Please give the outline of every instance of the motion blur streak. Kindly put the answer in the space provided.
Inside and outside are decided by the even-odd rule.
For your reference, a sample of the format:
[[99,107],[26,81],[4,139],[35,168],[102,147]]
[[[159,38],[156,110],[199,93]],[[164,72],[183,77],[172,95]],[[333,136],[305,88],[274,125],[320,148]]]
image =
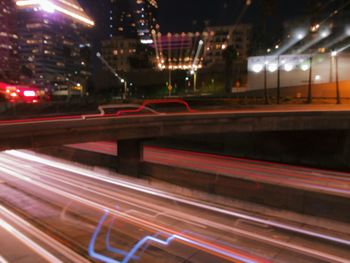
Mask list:
[[[0,206],[0,212],[4,217],[8,218],[17,224],[23,229],[28,232],[32,236],[36,238],[42,242],[53,248],[61,254],[70,259],[74,262],[88,263],[89,261],[86,259],[77,254],[48,235],[39,230],[28,222],[23,219],[3,206],[1,204]],[[1,263],[1,259],[0,262]]]
[[185,199],[173,194],[135,184],[122,180],[103,175],[81,168],[76,167],[68,164],[64,164],[36,156],[32,154],[19,151],[12,150],[5,152],[9,155],[39,163],[77,174],[83,176],[115,185],[136,191],[170,200],[184,204],[215,212],[222,214],[247,220],[254,222],[268,225],[274,227],[318,238],[350,246],[350,240],[343,239],[308,230],[301,229],[301,228],[288,225],[270,220],[268,220],[234,211],[231,211],[189,199]]
[[115,260],[111,258],[95,252],[95,244],[98,237],[98,235],[102,227],[104,222],[108,216],[108,212],[106,212],[103,216],[99,222],[97,227],[93,234],[93,235],[89,244],[88,251],[89,255],[93,258],[107,263],[120,263],[120,261]]
[[54,263],[63,263],[63,262],[54,256],[39,245],[23,234],[11,225],[5,221],[1,219],[0,220],[0,226],[11,234],[27,246],[48,261]]
[[[337,193],[341,195],[349,196],[350,192],[345,183],[350,183],[349,174],[338,173],[314,169],[315,170],[300,167],[281,165],[275,163],[261,162],[248,160],[197,152],[146,146],[144,149],[144,160],[147,162],[165,164],[170,166],[174,166],[208,172],[224,174],[229,176],[234,175],[240,175],[246,178],[260,179],[267,181],[277,182],[283,179],[286,183],[296,186],[326,190],[333,193]],[[284,180],[287,177],[293,180]],[[100,147],[105,147],[103,143]]]
[[1,255],[0,258],[0,263],[8,263],[7,259],[6,261],[5,258],[4,259]]
[[[141,227],[149,229],[153,231],[166,233],[170,235],[174,234],[178,234],[178,232],[169,228],[135,217],[131,216],[127,214],[123,213],[122,214],[115,210],[110,208],[105,205],[89,200],[67,192],[34,180],[27,181],[32,184],[48,191],[55,193],[64,197],[68,199],[76,201],[87,206],[89,206],[101,211],[110,211],[111,214],[121,217],[125,220]],[[188,239],[192,241],[191,243],[187,242],[186,243],[191,246],[197,249],[204,251],[205,246],[211,246],[213,249],[205,252],[211,253],[216,256],[228,260],[232,261],[232,258],[225,255],[237,252],[230,248],[224,247],[214,244],[208,242],[188,235],[181,234],[182,239],[178,239],[183,242],[183,241]],[[19,179],[25,180],[23,177],[12,171],[6,168],[0,167],[0,171]],[[256,260],[256,262],[265,262],[267,261],[261,260]],[[218,250],[225,253],[217,253],[216,250]],[[196,245],[198,242],[201,246]]]
[[[113,226],[115,220],[114,218],[110,224],[108,231],[106,235],[105,241],[106,245],[106,249],[110,252],[121,255],[126,256],[128,253],[120,249],[115,248],[111,246],[110,241],[110,236]],[[133,260],[139,260],[139,257],[132,257]],[[107,210],[105,214],[109,215]],[[102,220],[101,218],[100,222]]]
[[[212,250],[216,253],[225,255],[226,257],[234,260],[238,260],[238,262],[252,263],[256,262],[246,258],[242,255],[228,253],[217,248],[209,246],[205,244],[199,243],[197,241],[188,239],[182,236],[174,234],[164,241],[154,237],[155,236],[147,236],[142,239],[138,242],[136,244],[124,258],[121,262],[116,261],[110,258],[107,262],[115,263],[113,262],[123,263],[128,263],[142,246],[146,244],[150,241],[166,246],[170,245],[171,242],[176,239],[183,241],[183,242],[195,245],[197,247],[201,247],[207,250]],[[102,259],[106,260],[106,257],[95,252],[94,251],[94,246],[97,238],[101,230],[103,224],[106,220],[110,212],[106,211],[102,218],[101,218],[97,227],[93,234],[91,241],[89,245],[89,255],[98,259]],[[258,261],[259,263],[263,261]]]

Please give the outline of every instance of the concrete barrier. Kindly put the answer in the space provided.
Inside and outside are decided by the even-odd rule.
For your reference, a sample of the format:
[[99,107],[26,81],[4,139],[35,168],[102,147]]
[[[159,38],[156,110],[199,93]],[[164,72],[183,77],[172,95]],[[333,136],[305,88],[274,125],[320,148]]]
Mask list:
[[[245,201],[277,209],[286,210],[305,215],[340,221],[350,223],[350,199],[331,195],[319,192],[315,192],[254,181],[241,179],[218,174],[212,174],[175,167],[163,165],[140,162],[140,175],[145,178],[151,181],[164,182],[182,187],[233,199]],[[42,153],[93,166],[98,166],[113,169],[118,169],[118,162],[115,156],[92,152],[66,147],[53,147],[55,148],[37,149],[36,151]]]
[[189,188],[207,192],[213,194],[236,199],[275,208],[292,211],[298,213],[311,216],[325,218],[350,223],[350,199],[342,197],[334,196],[319,192],[314,192],[281,186],[247,180],[220,175],[210,174],[186,169],[154,164],[144,163],[142,173],[152,179],[174,184]]

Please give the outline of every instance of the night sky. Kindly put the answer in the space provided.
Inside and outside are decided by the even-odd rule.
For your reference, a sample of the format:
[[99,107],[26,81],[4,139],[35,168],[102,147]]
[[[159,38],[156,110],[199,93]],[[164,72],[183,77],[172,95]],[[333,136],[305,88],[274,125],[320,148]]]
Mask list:
[[[193,31],[206,21],[209,25],[224,24],[233,24],[236,20],[237,16],[242,12],[245,0],[159,0],[159,18],[162,32],[172,32]],[[96,21],[96,25],[95,34],[97,38],[102,38],[106,35],[107,27],[105,22],[108,11],[106,7],[107,0],[79,0],[84,8]],[[279,11],[278,15],[287,18],[303,14],[304,1],[298,0],[292,1],[280,1]],[[242,22],[249,22],[251,23],[258,22],[257,15],[259,9],[259,5],[263,0],[252,0],[253,4],[243,18]]]

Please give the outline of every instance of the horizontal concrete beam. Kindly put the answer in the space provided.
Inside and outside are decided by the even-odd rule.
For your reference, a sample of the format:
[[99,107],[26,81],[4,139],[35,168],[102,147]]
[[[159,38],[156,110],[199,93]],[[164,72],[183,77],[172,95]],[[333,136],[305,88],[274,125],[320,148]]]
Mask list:
[[60,120],[40,121],[9,123],[0,123],[0,150],[14,149],[35,148],[93,141],[114,140],[142,139],[175,136],[180,135],[217,134],[240,132],[288,131],[323,130],[350,130],[350,112],[346,111],[322,112],[273,112],[227,112],[205,113],[178,114],[150,116],[134,116],[111,118]]
[[[191,170],[183,168],[149,163],[141,162],[140,167],[141,176],[145,176],[150,180],[160,181],[216,195],[245,201],[279,209],[292,211],[301,214],[330,219],[337,220],[348,223],[350,222],[350,199],[321,192],[317,192],[305,189],[298,189],[280,185],[275,185],[242,178],[229,177],[224,175],[214,174]],[[94,166],[98,166],[106,168],[117,169],[119,165],[115,156],[92,152],[66,147],[54,147],[52,148],[36,150],[36,151],[72,161]]]
[[151,179],[160,181],[221,196],[237,199],[266,206],[295,212],[301,214],[341,221],[348,223],[350,222],[350,211],[348,208],[350,204],[350,200],[344,197],[330,195],[324,193],[286,187],[287,186],[276,185],[226,176],[200,172],[181,168],[155,164],[144,163],[142,167],[142,173]]

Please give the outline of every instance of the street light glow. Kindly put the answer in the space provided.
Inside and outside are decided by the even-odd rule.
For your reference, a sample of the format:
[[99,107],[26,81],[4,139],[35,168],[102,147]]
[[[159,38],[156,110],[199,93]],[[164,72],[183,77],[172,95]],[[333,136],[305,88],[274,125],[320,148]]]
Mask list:
[[271,64],[268,65],[268,70],[272,73],[276,71],[277,71],[278,67],[279,66],[275,63]]
[[300,67],[302,71],[306,71],[310,69],[310,65],[307,63],[305,63],[300,66]]
[[262,64],[254,64],[252,68],[253,72],[258,73],[260,73],[263,69],[264,68]]
[[332,57],[336,57],[338,54],[338,52],[336,51],[332,51],[331,54]]
[[305,38],[305,36],[306,36],[304,32],[300,32],[296,33],[296,36],[295,37],[299,40],[303,40],[301,39]]
[[321,80],[321,76],[320,75],[316,75],[315,77],[315,81],[320,81]]
[[294,68],[293,64],[289,63],[286,63],[284,66],[284,70],[288,72],[292,71]]
[[322,31],[320,35],[321,38],[325,38],[329,36],[331,33],[329,29],[326,29]]

